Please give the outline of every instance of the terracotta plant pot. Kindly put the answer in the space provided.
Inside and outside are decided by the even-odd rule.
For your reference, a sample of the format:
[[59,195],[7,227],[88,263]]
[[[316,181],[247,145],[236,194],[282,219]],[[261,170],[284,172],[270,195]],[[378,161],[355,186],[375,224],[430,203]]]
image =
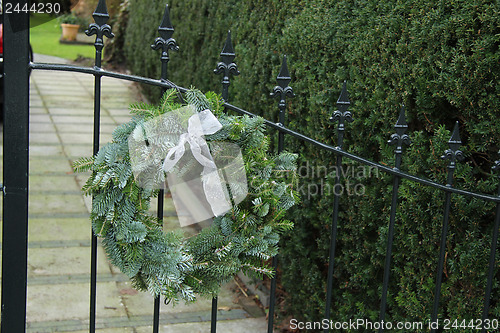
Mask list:
[[61,23],[62,31],[62,33],[61,40],[66,41],[76,41],[77,32],[78,32],[80,25],[75,24],[71,24]]

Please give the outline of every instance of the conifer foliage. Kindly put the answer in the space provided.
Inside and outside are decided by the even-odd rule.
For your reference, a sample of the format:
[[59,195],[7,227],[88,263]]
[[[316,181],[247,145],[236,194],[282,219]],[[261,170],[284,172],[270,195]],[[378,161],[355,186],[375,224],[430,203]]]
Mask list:
[[131,279],[135,288],[149,291],[153,296],[162,295],[169,301],[194,301],[197,295],[215,296],[222,285],[241,270],[245,273],[272,276],[274,273],[267,260],[277,254],[280,234],[293,228],[293,223],[286,218],[286,211],[299,200],[294,188],[297,155],[285,152],[275,156],[269,154],[269,138],[265,135],[263,118],[257,117],[224,115],[220,96],[212,93],[203,94],[195,89],[186,92],[186,100],[199,111],[209,108],[223,126],[221,130],[205,138],[209,145],[220,141],[236,143],[240,146],[248,180],[248,196],[223,216],[215,217],[211,226],[202,230],[196,236],[184,238],[180,230],[164,232],[160,221],[150,213],[150,200],[160,192],[139,187],[132,171],[128,147],[128,138],[135,128],[153,118],[181,107],[176,90],[168,90],[159,105],[136,104],[129,107],[134,116],[131,121],[116,128],[113,134],[113,140],[102,148],[95,156],[81,159],[75,162],[74,167],[76,172],[92,172],[83,189],[85,194],[93,197],[91,216],[93,232],[101,239],[109,260]]

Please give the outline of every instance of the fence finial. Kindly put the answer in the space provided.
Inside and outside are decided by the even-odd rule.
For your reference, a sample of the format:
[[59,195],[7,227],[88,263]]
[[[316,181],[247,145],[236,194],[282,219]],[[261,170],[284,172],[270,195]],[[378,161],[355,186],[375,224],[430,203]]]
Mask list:
[[228,90],[230,83],[230,75],[239,75],[240,73],[237,68],[237,65],[234,63],[235,55],[234,49],[231,40],[231,33],[229,30],[227,36],[222,52],[221,51],[220,56],[222,61],[218,63],[216,68],[214,71],[215,74],[223,74],[223,78],[222,83],[223,87],[222,92],[222,97],[225,101],[229,101],[229,95]]
[[462,144],[461,139],[459,133],[459,125],[458,120],[455,124],[453,132],[451,137],[448,143],[449,143],[449,145],[452,150],[457,151],[458,149],[461,145]]
[[161,61],[162,65],[161,74],[161,79],[166,80],[168,75],[167,74],[167,68],[169,60],[169,50],[178,51],[179,48],[176,41],[172,37],[174,30],[170,18],[170,14],[168,5],[166,5],[162,21],[158,29],[160,36],[156,38],[154,44],[150,46],[155,50],[161,49]]
[[93,16],[95,23],[91,23],[85,33],[88,36],[96,35],[96,39],[94,45],[96,52],[96,57],[95,62],[97,67],[101,67],[102,50],[104,46],[104,35],[108,38],[113,38],[114,34],[110,31],[112,30],[110,25],[106,24],[109,18],[109,16],[106,5],[105,0],[99,0],[98,4],[93,14]]
[[448,142],[449,147],[441,158],[450,160],[448,167],[449,173],[448,171],[448,176],[447,185],[451,186],[453,182],[453,173],[456,166],[456,162],[464,160],[464,156],[463,152],[459,149],[462,143],[459,133],[459,125],[458,120],[455,124],[453,132],[451,137]]
[[461,139],[459,133],[459,125],[458,120],[455,124],[454,129],[450,138],[448,142],[449,148],[442,157],[444,159],[450,159],[450,164],[454,164],[456,160],[460,161],[464,159],[463,152],[459,149],[462,144]]
[[104,26],[102,25],[106,24],[110,17],[107,8],[105,0],[99,0],[99,1],[95,10],[93,14],[93,17],[95,21],[99,26]]
[[227,37],[222,51],[220,55],[222,59],[225,63],[229,63],[233,61],[235,57],[235,54],[231,39],[231,33],[229,29],[228,32]]
[[295,96],[292,89],[289,85],[291,78],[288,69],[287,63],[287,59],[286,55],[284,55],[281,67],[280,72],[277,77],[277,81],[278,85],[274,87],[273,91],[270,95],[273,97],[279,98],[279,124],[284,126],[284,113],[286,106],[286,97],[293,97]]
[[350,101],[349,99],[347,90],[346,85],[346,81],[344,81],[341,93],[337,101],[337,106],[338,106],[340,111],[343,112],[345,112],[350,105]]
[[395,152],[396,156],[396,168],[399,168],[400,161],[400,157],[398,155],[402,154],[402,145],[410,145],[410,137],[406,134],[405,134],[408,127],[406,120],[405,113],[405,109],[404,105],[400,109],[399,117],[394,127],[397,133],[391,134],[391,138],[388,142],[389,144],[394,145],[396,144],[396,148]]
[[280,72],[277,77],[277,81],[280,87],[284,89],[288,86],[291,81],[291,79],[288,68],[287,63],[287,59],[286,54],[283,58],[282,65],[280,71]]
[[168,4],[165,7],[165,9],[162,21],[158,29],[160,36],[165,40],[167,40],[171,38],[174,32],[174,29],[171,22]]
[[397,123],[395,125],[396,132],[400,135],[403,135],[406,131],[408,127],[406,120],[405,112],[405,108],[404,104],[401,108]]
[[343,137],[345,129],[345,122],[352,122],[353,120],[351,111],[346,111],[350,105],[350,103],[346,86],[346,81],[344,81],[342,89],[339,97],[337,101],[337,106],[338,110],[334,111],[333,115],[330,117],[330,121],[337,121],[339,122],[337,130],[338,132],[338,147],[342,149],[343,143]]

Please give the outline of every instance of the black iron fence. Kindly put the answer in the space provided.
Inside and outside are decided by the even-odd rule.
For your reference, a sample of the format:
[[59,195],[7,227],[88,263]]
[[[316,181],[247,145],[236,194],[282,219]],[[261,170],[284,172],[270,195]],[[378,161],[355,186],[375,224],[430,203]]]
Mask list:
[[[31,70],[67,71],[87,74],[95,76],[94,121],[94,134],[93,145],[94,155],[99,150],[101,87],[101,77],[109,77],[157,86],[163,89],[176,88],[182,93],[187,89],[175,85],[167,79],[167,68],[169,60],[169,51],[177,49],[177,43],[172,37],[174,30],[169,17],[168,5],[158,30],[160,36],[154,42],[152,49],[161,50],[161,78],[157,80],[107,71],[101,68],[102,51],[104,46],[104,37],[113,38],[111,28],[107,23],[109,17],[104,0],[100,0],[93,15],[95,22],[90,25],[87,34],[95,36],[95,64],[94,68],[57,64],[29,63],[29,18],[27,13],[20,12],[5,14],[4,35],[5,54],[4,61],[5,85],[3,157],[3,187],[2,292],[2,309],[1,328],[4,333],[25,331],[26,309],[28,204],[28,156],[29,96],[29,74]],[[338,138],[336,147],[315,140],[285,127],[285,114],[286,98],[294,96],[290,84],[291,80],[285,56],[276,84],[271,95],[278,98],[279,122],[265,120],[266,125],[278,132],[278,153],[284,149],[284,137],[287,135],[332,153],[336,158],[336,169],[341,170],[344,157],[393,176],[391,208],[379,316],[380,321],[385,320],[387,297],[391,268],[392,248],[398,203],[398,188],[403,178],[444,192],[444,207],[441,236],[431,321],[435,321],[438,317],[443,268],[445,257],[449,215],[452,195],[460,195],[496,203],[496,213],[492,238],[482,320],[488,319],[491,295],[496,266],[495,258],[500,224],[500,185],[497,196],[471,192],[453,187],[455,164],[462,159],[461,143],[457,123],[449,142],[449,149],[444,152],[444,158],[449,159],[447,183],[443,185],[399,171],[404,145],[410,144],[410,137],[406,134],[407,126],[403,107],[395,126],[396,133],[392,135],[389,142],[395,146],[395,166],[391,167],[367,160],[343,150],[343,139],[346,123],[353,120],[348,108],[350,104],[345,83],[337,102],[338,110],[333,113],[332,120],[338,122],[337,132]],[[230,103],[228,90],[231,76],[240,74],[234,61],[235,55],[229,34],[215,70],[215,74],[222,74],[222,93],[226,109],[251,116],[255,115]],[[324,319],[329,320],[331,316],[331,304],[339,212],[340,193],[334,192],[326,300]],[[96,286],[97,238],[92,232],[91,257],[89,332],[95,332],[96,312]],[[276,282],[273,278],[271,285],[271,297],[269,310],[268,333],[273,331]],[[153,332],[159,332],[159,318],[160,298],[154,301]],[[211,332],[216,332],[217,316],[217,297],[212,301]],[[158,203],[158,218],[163,218],[163,193],[160,193]],[[335,177],[335,185],[342,185],[342,173],[338,172]],[[500,175],[500,161],[495,161],[494,171]],[[20,0],[21,9],[28,0]],[[276,256],[273,260],[273,267],[277,266]],[[483,325],[482,332],[487,330]]]

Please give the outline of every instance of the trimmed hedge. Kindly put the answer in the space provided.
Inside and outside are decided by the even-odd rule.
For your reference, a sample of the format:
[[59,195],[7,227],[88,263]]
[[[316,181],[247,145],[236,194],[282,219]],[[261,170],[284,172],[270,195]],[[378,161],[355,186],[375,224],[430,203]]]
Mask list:
[[[170,52],[169,79],[182,86],[219,91],[221,78],[212,74],[230,28],[240,76],[231,79],[230,101],[270,120],[277,120],[277,102],[268,97],[275,84],[283,54],[287,55],[295,97],[287,104],[287,126],[323,142],[336,144],[335,125],[329,123],[343,81],[347,79],[354,121],[347,125],[344,149],[387,165],[394,164],[393,148],[387,144],[402,103],[406,105],[412,145],[404,152],[402,170],[445,183],[448,162],[441,159],[454,124],[458,120],[467,160],[455,171],[457,187],[494,194],[499,180],[490,173],[499,148],[500,126],[497,120],[500,108],[500,13],[496,1],[367,1],[362,3],[347,0],[231,1],[202,0],[170,2],[171,17],[180,49],[178,53]],[[376,321],[378,317],[390,207],[391,177],[344,159],[344,194],[340,204],[337,256],[335,267],[333,317],[335,321],[364,318]],[[324,311],[326,278],[333,196],[331,190],[334,155],[287,137],[286,150],[299,152],[303,161],[301,182],[302,204],[293,211],[296,228],[283,243],[280,259],[283,272],[281,280],[287,293],[285,304],[288,315],[305,320],[321,320]],[[443,210],[444,193],[404,180],[401,186],[386,320],[426,321],[431,317],[432,305]],[[473,319],[481,316],[495,207],[489,203],[453,195],[440,312],[440,318]],[[131,0],[125,51],[131,69],[136,74],[159,78],[159,54],[151,50],[164,9],[162,2]],[[489,317],[498,319],[500,312],[497,271]],[[347,193],[348,183],[358,186],[358,192]],[[159,98],[159,91],[148,90],[152,99]]]

